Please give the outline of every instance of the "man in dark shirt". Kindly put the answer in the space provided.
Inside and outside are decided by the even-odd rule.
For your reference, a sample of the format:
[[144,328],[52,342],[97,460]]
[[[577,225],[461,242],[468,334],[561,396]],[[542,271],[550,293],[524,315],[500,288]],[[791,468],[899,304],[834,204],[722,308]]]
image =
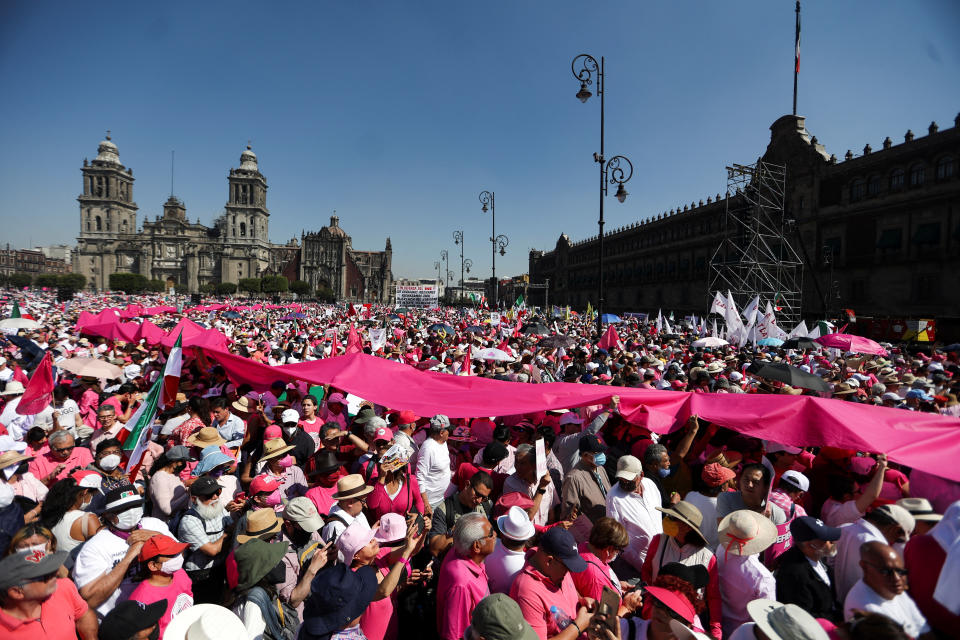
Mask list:
[[288,409],[282,412],[281,418],[282,430],[284,440],[288,445],[292,445],[294,448],[290,453],[295,459],[297,465],[303,467],[308,459],[312,456],[316,449],[313,439],[299,427],[300,416],[294,409]]
[[452,532],[455,524],[462,515],[474,512],[482,513],[490,519],[492,512],[492,505],[489,498],[494,486],[493,480],[490,474],[484,471],[478,471],[471,478],[468,486],[443,500],[434,511],[430,531],[428,535],[428,542],[431,553],[435,556],[442,556],[453,543]]
[[822,560],[836,553],[836,542],[842,533],[839,528],[826,526],[821,520],[808,516],[793,519],[790,525],[794,546],[780,556],[780,566],[776,573],[776,593],[778,601],[787,604],[794,604],[801,607],[815,617],[840,622],[841,612],[836,599],[832,571]]

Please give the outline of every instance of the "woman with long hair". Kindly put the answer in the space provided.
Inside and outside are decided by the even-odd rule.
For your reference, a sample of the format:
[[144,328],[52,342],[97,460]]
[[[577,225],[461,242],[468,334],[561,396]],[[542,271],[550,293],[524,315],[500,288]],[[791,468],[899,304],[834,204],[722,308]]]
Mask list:
[[404,515],[411,513],[424,514],[424,505],[419,485],[414,474],[410,472],[409,461],[409,450],[394,446],[383,453],[388,454],[378,461],[378,477],[373,491],[369,496],[367,506],[372,516],[372,521],[378,521],[385,513],[393,513]]
[[57,545],[60,550],[69,551],[86,541],[99,531],[102,525],[98,517],[83,510],[93,499],[92,494],[95,490],[91,487],[78,486],[77,480],[73,477],[68,477],[52,485],[42,505],[40,515],[40,523],[52,531],[57,541]]
[[187,409],[190,417],[181,425],[174,430],[173,435],[174,443],[180,445],[186,444],[186,439],[191,435],[202,428],[211,426],[211,414],[209,404],[207,399],[197,396],[192,396],[188,401]]

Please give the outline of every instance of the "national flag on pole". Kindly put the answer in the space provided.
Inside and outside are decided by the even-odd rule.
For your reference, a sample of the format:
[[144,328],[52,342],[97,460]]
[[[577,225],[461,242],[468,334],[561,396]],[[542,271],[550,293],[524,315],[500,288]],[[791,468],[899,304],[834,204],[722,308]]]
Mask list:
[[176,404],[176,398],[179,387],[182,365],[182,329],[179,335],[167,358],[164,370],[163,379],[163,388],[162,397],[159,403],[160,409],[166,409],[171,407]]
[[51,362],[51,353],[47,351],[40,363],[27,383],[26,388],[15,410],[18,415],[34,415],[39,413],[52,403],[54,385]]
[[11,311],[10,318],[13,319],[22,317],[18,302],[14,301]]
[[164,383],[165,376],[156,381],[151,387],[146,398],[122,430],[118,433],[117,438],[122,444],[122,451],[130,453],[125,467],[130,478],[135,477],[143,454],[149,441]]

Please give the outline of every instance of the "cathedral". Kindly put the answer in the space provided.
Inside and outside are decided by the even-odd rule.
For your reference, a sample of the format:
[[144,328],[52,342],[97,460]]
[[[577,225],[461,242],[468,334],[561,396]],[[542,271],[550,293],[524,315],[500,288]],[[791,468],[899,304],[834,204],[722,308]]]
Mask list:
[[230,169],[228,176],[228,199],[222,214],[209,226],[188,220],[184,203],[172,195],[163,205],[163,215],[137,225],[138,207],[133,198],[133,170],[121,164],[118,148],[108,134],[93,161],[83,161],[83,193],[79,196],[81,228],[74,256],[74,270],[85,275],[92,288],[100,290],[109,288],[109,275],[118,272],[140,273],[150,280],[162,280],[170,288],[182,293],[197,293],[201,286],[277,274],[331,289],[340,301],[388,302],[392,286],[392,250],[389,238],[384,252],[355,251],[346,232],[339,227],[339,218],[332,216],[330,227],[302,235],[302,244],[293,239],[285,244],[272,244],[269,239],[269,211],[266,205],[267,182],[249,145],[241,154],[239,168]]

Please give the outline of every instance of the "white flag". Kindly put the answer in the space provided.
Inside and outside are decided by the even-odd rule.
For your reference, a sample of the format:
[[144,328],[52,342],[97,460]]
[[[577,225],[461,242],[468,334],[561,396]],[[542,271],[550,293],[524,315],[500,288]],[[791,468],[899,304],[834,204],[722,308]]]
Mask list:
[[375,352],[382,348],[384,348],[386,344],[386,330],[383,328],[372,328],[368,330],[371,343],[371,350]]
[[726,306],[726,302],[725,300],[719,291],[717,291],[713,300],[709,313],[717,313],[725,316]]
[[[725,320],[726,320],[728,336],[738,336],[743,332],[744,326],[736,307],[732,294],[728,290],[727,301],[725,312]],[[733,342],[729,337],[728,341]]]
[[759,309],[759,294],[744,308],[743,317],[748,325],[754,323]]
[[799,324],[788,334],[788,338],[803,338],[808,336],[809,330],[808,330],[804,320],[801,320]]
[[501,314],[498,312],[490,312],[490,322],[492,326],[498,326],[501,321]]

